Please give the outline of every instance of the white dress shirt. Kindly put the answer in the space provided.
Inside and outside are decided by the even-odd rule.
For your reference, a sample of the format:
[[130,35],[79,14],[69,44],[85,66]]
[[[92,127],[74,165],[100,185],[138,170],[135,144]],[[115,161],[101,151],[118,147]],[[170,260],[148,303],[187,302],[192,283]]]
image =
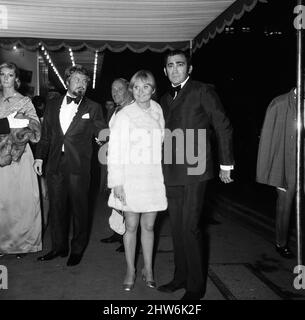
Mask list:
[[[76,104],[73,100],[71,103],[67,104],[67,102],[66,95],[63,100],[60,110],[59,117],[61,127],[64,134],[65,134],[69,127],[78,109],[79,104]],[[64,144],[62,147],[62,151],[64,152]]]

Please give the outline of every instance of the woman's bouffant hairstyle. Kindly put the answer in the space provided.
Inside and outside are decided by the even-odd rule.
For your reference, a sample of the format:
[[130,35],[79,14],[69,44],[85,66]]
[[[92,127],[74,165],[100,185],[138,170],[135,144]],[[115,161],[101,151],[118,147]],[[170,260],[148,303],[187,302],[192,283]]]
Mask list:
[[[16,90],[20,87],[21,82],[20,81],[20,73],[19,69],[15,63],[11,62],[5,62],[0,65],[0,73],[3,68],[7,68],[13,70],[15,74],[15,81],[14,86]],[[1,90],[1,86],[2,87],[0,83],[0,88]]]
[[65,82],[69,81],[70,77],[75,73],[79,73],[85,75],[87,78],[89,83],[90,79],[91,81],[88,70],[82,66],[77,64],[75,66],[71,66],[69,67],[65,70],[64,79]]
[[132,91],[134,85],[136,80],[140,79],[141,80],[145,83],[149,84],[155,91],[156,89],[156,84],[155,79],[153,75],[150,71],[146,70],[141,70],[137,72],[132,76],[132,77],[129,84],[129,89]]

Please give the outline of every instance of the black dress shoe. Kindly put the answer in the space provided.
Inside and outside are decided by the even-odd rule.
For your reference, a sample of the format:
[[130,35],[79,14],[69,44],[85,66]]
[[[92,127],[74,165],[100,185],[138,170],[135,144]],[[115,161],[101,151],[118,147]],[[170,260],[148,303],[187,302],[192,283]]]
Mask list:
[[50,252],[43,256],[37,258],[38,261],[47,261],[52,260],[58,257],[67,257],[68,255],[68,251],[50,251]]
[[157,288],[157,290],[162,292],[171,293],[183,288],[185,288],[185,285],[183,284],[177,284],[176,282],[172,281],[167,284],[161,286]]
[[79,264],[82,258],[82,255],[80,254],[70,254],[70,256],[67,262],[67,266],[74,266]]
[[121,242],[122,240],[122,236],[116,233],[113,233],[113,235],[110,235],[112,236],[99,240],[103,243],[108,243]]
[[125,252],[124,244],[122,244],[115,250],[118,252]]
[[203,296],[204,295],[199,292],[196,292],[186,291],[184,295],[182,296],[181,300],[200,300]]
[[276,244],[275,249],[276,247],[276,250],[281,256],[285,258],[290,259],[294,257],[294,255],[291,251],[288,246],[280,246]]

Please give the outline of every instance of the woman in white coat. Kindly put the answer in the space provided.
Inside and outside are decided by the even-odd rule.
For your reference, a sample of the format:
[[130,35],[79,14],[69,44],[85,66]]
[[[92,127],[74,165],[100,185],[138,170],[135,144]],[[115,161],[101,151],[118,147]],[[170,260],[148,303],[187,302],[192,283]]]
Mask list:
[[144,261],[144,267],[142,271],[142,278],[148,287],[155,288],[156,284],[154,280],[152,266],[152,259],[154,239],[154,225],[157,212],[167,209],[167,202],[161,163],[162,145],[164,130],[164,120],[161,106],[151,98],[156,89],[155,80],[151,72],[140,69],[131,79],[129,87],[133,94],[135,102],[122,109],[116,116],[110,128],[110,134],[108,156],[108,187],[112,189],[108,203],[110,207],[124,211],[126,231],[123,237],[127,267],[126,273],[123,284],[123,289],[129,291],[133,288],[136,277],[135,258],[138,225],[141,224],[141,242]]

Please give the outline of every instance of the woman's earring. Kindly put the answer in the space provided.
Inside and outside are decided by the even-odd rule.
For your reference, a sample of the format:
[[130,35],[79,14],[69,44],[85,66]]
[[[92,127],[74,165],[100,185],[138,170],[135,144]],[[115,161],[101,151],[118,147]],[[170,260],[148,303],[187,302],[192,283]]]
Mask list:
[[15,88],[19,89],[17,88],[19,88],[21,83],[19,79],[17,77],[15,80]]

